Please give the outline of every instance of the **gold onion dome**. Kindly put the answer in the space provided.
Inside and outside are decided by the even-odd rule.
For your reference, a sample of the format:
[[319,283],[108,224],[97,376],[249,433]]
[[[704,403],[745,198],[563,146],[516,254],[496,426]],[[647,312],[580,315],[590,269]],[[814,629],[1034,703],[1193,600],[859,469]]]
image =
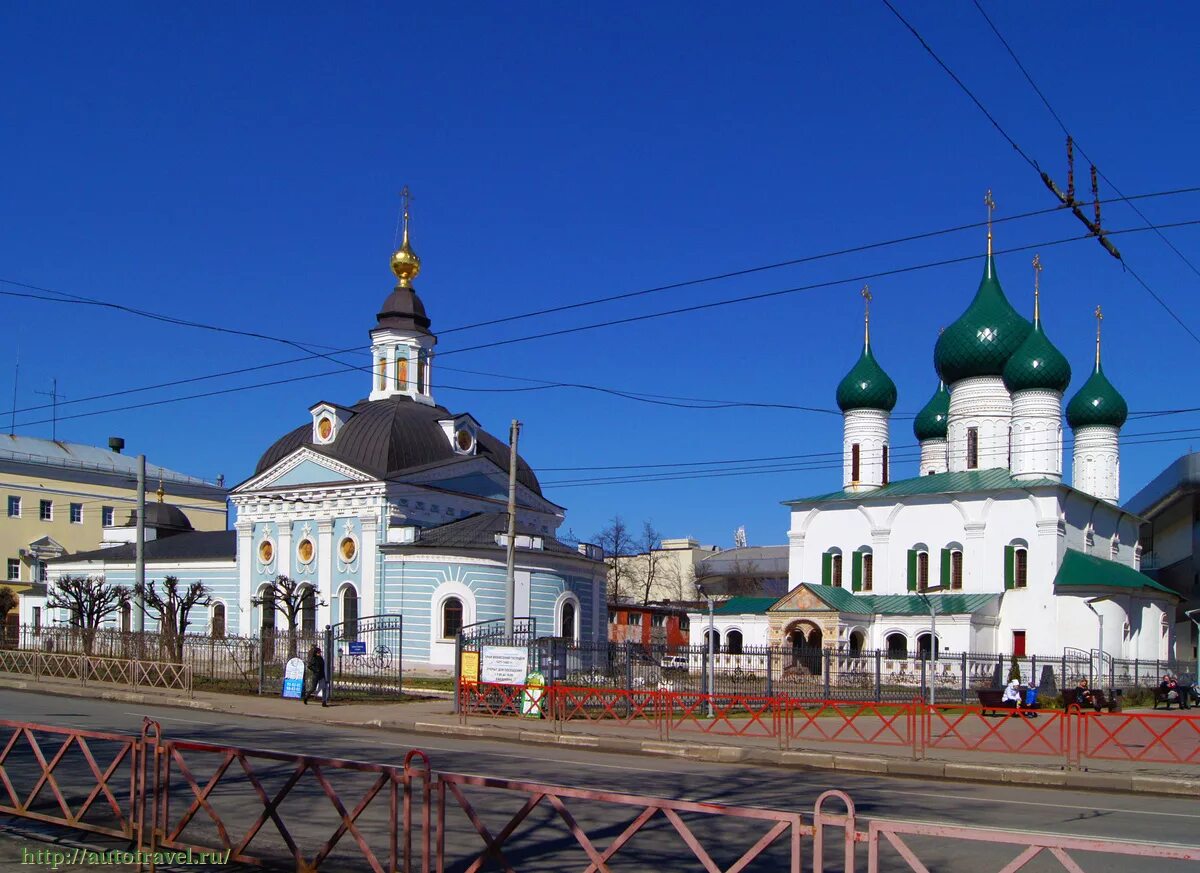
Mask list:
[[391,269],[397,278],[399,287],[409,287],[413,279],[419,274],[421,266],[420,258],[413,250],[409,242],[407,228],[406,226],[402,243],[391,257]]

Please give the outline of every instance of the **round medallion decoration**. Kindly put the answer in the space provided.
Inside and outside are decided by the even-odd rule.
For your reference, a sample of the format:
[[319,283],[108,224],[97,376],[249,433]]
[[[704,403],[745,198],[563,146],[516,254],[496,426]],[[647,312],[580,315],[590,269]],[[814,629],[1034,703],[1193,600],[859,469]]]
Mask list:
[[322,417],[318,422],[317,428],[319,437],[323,440],[328,440],[332,433],[333,427],[332,420],[328,417]]
[[456,437],[457,446],[460,451],[466,452],[470,450],[474,441],[471,432],[465,428],[457,430]]
[[342,539],[339,544],[339,552],[344,562],[351,562],[355,559],[357,552],[357,545],[354,538],[347,536]]
[[260,561],[264,564],[270,564],[274,556],[274,549],[271,540],[263,540],[260,544],[258,551]]
[[297,555],[298,559],[301,564],[308,564],[312,562],[315,552],[314,545],[311,539],[304,538],[297,544]]

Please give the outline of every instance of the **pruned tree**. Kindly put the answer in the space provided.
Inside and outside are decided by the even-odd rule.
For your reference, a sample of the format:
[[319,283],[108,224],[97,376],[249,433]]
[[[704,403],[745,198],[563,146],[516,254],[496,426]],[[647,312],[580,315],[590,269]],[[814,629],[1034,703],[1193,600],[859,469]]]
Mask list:
[[186,630],[189,624],[189,612],[196,606],[208,607],[212,602],[209,589],[201,580],[193,581],[182,591],[178,577],[167,575],[160,585],[152,580],[147,583],[139,583],[134,586],[134,595],[141,600],[143,610],[158,622],[162,649],[174,662],[182,664]]
[[319,599],[316,591],[310,583],[299,581],[285,575],[278,575],[264,591],[262,596],[251,598],[251,602],[257,607],[269,603],[277,610],[283,612],[288,621],[288,658],[296,657],[298,640],[299,624],[307,602],[313,608],[327,606],[326,600]]
[[611,520],[608,526],[599,532],[593,537],[595,544],[602,548],[608,569],[608,602],[620,602],[629,596],[632,574],[628,559],[634,554],[634,542],[625,521],[617,514]]
[[105,619],[121,610],[130,599],[130,590],[124,586],[109,584],[104,576],[61,576],[48,592],[47,608],[65,610],[68,614],[68,625],[80,631],[85,653],[91,655],[96,631]]
[[641,575],[640,584],[643,605],[651,601],[651,594],[656,582],[660,581],[661,572],[669,559],[661,554],[662,541],[661,536],[649,519],[643,522],[641,537],[634,543],[638,553],[637,572]]

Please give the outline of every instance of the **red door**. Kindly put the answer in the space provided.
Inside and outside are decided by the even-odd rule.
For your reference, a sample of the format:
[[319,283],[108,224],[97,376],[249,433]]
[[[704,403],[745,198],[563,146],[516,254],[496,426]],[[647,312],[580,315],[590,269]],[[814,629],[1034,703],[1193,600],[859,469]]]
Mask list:
[[1018,658],[1026,656],[1026,632],[1022,630],[1013,631],[1012,654]]

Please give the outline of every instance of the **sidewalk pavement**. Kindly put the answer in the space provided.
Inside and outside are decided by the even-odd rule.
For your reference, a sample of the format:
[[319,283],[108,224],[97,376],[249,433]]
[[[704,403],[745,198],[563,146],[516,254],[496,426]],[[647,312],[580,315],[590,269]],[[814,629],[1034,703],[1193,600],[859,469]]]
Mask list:
[[[1087,760],[1082,770],[1065,770],[1057,757],[977,751],[933,750],[936,757],[914,760],[909,746],[871,744],[866,754],[863,743],[793,741],[794,748],[780,750],[778,738],[715,735],[673,731],[669,740],[662,739],[651,723],[641,726],[602,721],[556,722],[529,718],[473,716],[464,723],[453,711],[452,700],[445,694],[395,703],[336,703],[329,707],[288,699],[196,691],[191,699],[174,692],[147,690],[134,691],[58,680],[37,681],[0,674],[0,688],[219,712],[271,719],[355,727],[373,727],[421,734],[464,736],[525,744],[547,744],[612,753],[669,756],[711,762],[828,770],[904,777],[929,778],[1200,797],[1200,766],[1113,760]],[[1198,719],[1200,713],[1181,713]]]

